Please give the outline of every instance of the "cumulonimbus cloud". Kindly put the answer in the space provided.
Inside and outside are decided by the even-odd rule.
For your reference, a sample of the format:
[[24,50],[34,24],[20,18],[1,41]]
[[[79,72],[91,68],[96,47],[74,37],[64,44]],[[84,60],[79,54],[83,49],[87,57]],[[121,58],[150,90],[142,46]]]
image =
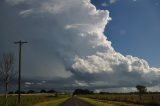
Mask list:
[[[130,55],[125,56],[115,50],[111,45],[111,41],[108,41],[106,36],[104,34],[104,30],[107,24],[111,19],[109,16],[109,10],[97,10],[95,6],[91,4],[90,0],[32,0],[5,0],[9,3],[13,5],[11,6],[17,7],[19,12],[18,15],[28,23],[28,29],[23,29],[27,34],[31,38],[38,39],[39,41],[44,40],[46,43],[43,45],[50,45],[50,51],[57,55],[58,53],[58,59],[62,61],[62,63],[66,69],[71,72],[75,79],[77,78],[76,83],[79,79],[79,81],[86,82],[85,85],[90,86],[119,86],[117,85],[126,86],[133,86],[137,84],[145,84],[151,86],[159,84],[160,76],[160,69],[150,67],[148,63],[144,60]],[[24,5],[27,7],[24,9],[19,9],[18,6],[20,5]],[[46,48],[42,48],[43,52]],[[38,52],[42,52],[39,49]],[[87,78],[91,76],[91,79]]]

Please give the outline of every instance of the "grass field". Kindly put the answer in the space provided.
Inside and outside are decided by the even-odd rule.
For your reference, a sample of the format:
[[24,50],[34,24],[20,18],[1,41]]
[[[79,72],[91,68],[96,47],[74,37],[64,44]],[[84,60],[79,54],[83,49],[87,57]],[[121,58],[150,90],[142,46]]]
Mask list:
[[68,99],[70,98],[68,97],[64,97],[66,98],[58,98],[44,102],[33,105],[35,106],[58,106],[62,103]]
[[[56,97],[53,95],[25,95],[21,96],[21,102],[20,106],[31,106],[38,103],[50,101],[57,103],[55,104],[62,102],[59,100],[62,100],[68,96],[64,95],[61,95],[57,97]],[[10,95],[9,97],[8,95],[8,105],[6,106],[18,106],[17,98],[18,97],[14,95]],[[4,103],[5,99],[4,101],[4,96],[0,96],[0,106],[5,106]],[[45,104],[46,106],[50,106],[51,105]],[[55,102],[56,101],[58,102]]]
[[149,105],[154,106],[160,106],[160,94],[146,94],[142,96],[141,101],[139,95],[137,94],[95,94],[93,95],[86,95],[82,97],[85,97],[98,100],[115,101],[130,103],[137,104]]
[[[138,94],[94,94],[90,95],[85,95],[77,96],[81,99],[92,104],[96,106],[120,106],[111,102],[107,102],[107,101],[111,101],[118,102],[122,103],[122,102],[134,104],[139,104],[153,106],[160,106],[160,94],[146,94],[142,96],[141,101]],[[58,97],[54,95],[49,95],[51,94],[45,95],[41,94],[39,95],[22,95],[21,98],[21,102],[20,106],[57,106],[69,98],[69,96],[67,95],[58,95]],[[8,98],[8,105],[6,106],[18,106],[17,97],[16,95],[9,95]],[[4,103],[4,96],[0,96],[0,106],[5,106]]]
[[94,105],[95,106],[117,106],[117,105],[105,103],[96,101],[92,99],[86,98],[79,98],[82,100]]

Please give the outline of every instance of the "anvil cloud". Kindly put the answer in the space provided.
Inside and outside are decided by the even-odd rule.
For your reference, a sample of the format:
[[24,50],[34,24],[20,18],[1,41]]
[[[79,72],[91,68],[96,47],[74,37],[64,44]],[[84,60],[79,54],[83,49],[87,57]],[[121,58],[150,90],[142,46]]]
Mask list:
[[1,46],[3,51],[7,44],[7,38],[11,41],[19,39],[24,39],[29,41],[30,43],[27,48],[25,55],[27,59],[25,67],[27,69],[24,73],[24,76],[28,78],[33,78],[37,77],[46,79],[49,78],[59,77],[64,78],[73,78],[69,85],[91,87],[95,88],[116,87],[132,87],[138,84],[144,84],[148,86],[156,86],[160,84],[160,69],[150,67],[148,63],[144,60],[130,55],[125,56],[115,50],[111,45],[111,41],[107,40],[107,38],[104,34],[104,30],[108,22],[112,22],[108,10],[97,10],[95,6],[91,4],[90,0],[7,0],[4,2],[2,2],[4,6],[0,8],[6,9],[3,12],[7,18],[1,19],[1,21],[4,21],[4,31],[0,30],[3,34],[0,40],[4,46]]

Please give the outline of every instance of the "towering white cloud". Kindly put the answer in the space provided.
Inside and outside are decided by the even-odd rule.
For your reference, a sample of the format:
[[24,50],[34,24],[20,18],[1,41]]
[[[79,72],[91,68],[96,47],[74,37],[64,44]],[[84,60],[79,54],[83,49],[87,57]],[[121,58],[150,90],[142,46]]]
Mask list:
[[[85,82],[85,85],[90,86],[133,86],[140,83],[145,84],[150,86],[159,84],[160,76],[160,69],[156,68],[151,68],[145,60],[135,57],[129,55],[125,56],[115,51],[110,42],[104,34],[104,30],[107,24],[111,19],[109,16],[109,10],[97,10],[94,5],[90,4],[90,0],[6,0],[8,4],[9,2],[13,7],[17,7],[15,11],[18,11],[17,16],[18,18],[20,15],[20,21],[17,20],[18,27],[23,26],[19,29],[23,30],[24,37],[39,44],[43,41],[43,46],[40,47],[34,43],[36,45],[31,45],[31,51],[30,55],[36,53],[34,54],[39,54],[38,58],[42,58],[43,55],[47,55],[55,57],[59,64],[64,67],[67,71],[71,72],[70,75],[76,79],[76,83],[80,85],[84,85],[84,84],[78,82]],[[48,72],[52,74],[51,63],[56,63],[56,61],[52,60],[48,57],[50,61],[45,60],[46,64],[50,64],[49,67],[50,69],[47,68],[43,70],[51,70]],[[20,5],[24,5],[26,8],[20,8]],[[41,66],[37,70],[42,66],[43,62],[38,62]],[[117,0],[111,0],[112,4]],[[35,59],[31,61],[36,61]],[[15,34],[19,32],[17,31]],[[40,72],[44,73],[43,71]]]

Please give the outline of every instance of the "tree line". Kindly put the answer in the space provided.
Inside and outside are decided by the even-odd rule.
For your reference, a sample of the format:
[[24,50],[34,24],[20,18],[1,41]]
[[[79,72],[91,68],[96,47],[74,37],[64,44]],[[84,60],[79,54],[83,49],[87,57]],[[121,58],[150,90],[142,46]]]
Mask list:
[[[53,90],[48,90],[42,89],[38,92],[34,90],[22,91],[21,90],[21,94],[28,94],[41,93],[57,93],[57,91]],[[17,91],[13,92],[15,91],[9,91],[8,94],[18,94],[19,93],[18,89]]]

